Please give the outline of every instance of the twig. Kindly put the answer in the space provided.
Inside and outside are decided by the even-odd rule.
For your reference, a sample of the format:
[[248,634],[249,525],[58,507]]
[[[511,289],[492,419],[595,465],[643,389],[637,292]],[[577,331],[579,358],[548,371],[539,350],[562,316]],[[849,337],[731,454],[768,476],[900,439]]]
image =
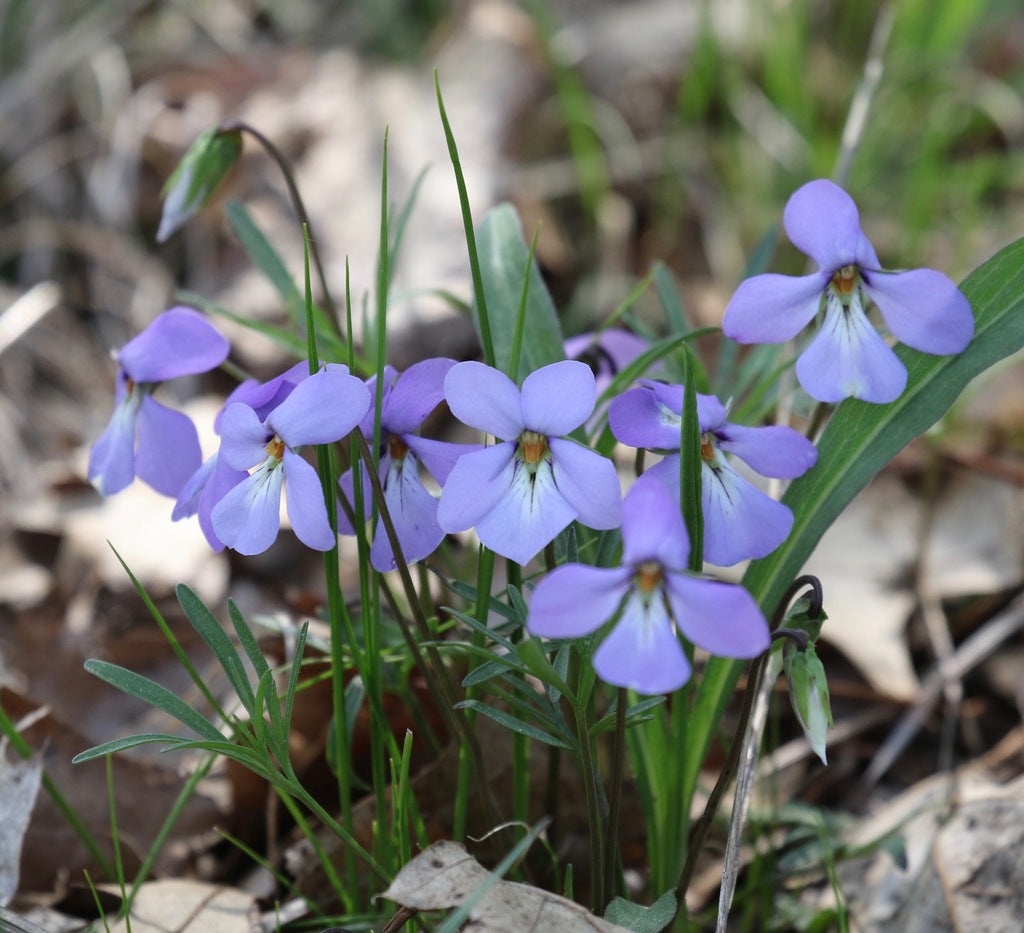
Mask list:
[[1024,597],[1018,597],[1008,609],[994,617],[984,626],[965,640],[951,657],[941,663],[924,679],[916,705],[904,715],[880,748],[862,780],[864,787],[869,790],[884,776],[926,720],[942,693],[944,685],[950,679],[962,677],[989,656],[1003,643],[1024,627]]

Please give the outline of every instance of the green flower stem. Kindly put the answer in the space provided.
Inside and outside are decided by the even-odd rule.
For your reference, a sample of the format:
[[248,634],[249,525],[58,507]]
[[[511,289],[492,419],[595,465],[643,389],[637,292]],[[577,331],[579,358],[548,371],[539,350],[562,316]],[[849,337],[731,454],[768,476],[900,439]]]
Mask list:
[[687,843],[687,857],[675,888],[676,899],[681,911],[685,903],[685,894],[694,873],[699,855],[722,798],[737,773],[744,738],[759,688],[764,667],[770,648],[752,662],[748,675],[743,704],[726,760],[706,803],[703,813],[691,829]]
[[465,749],[471,763],[488,821],[495,826],[502,822],[499,810],[488,782],[481,749],[467,717],[458,714],[454,707],[456,700],[456,688],[436,646],[431,644],[432,636],[425,617],[386,502],[379,476],[373,468],[373,459],[365,438],[359,430],[351,432],[362,459],[367,468],[374,497],[380,511],[380,518],[391,545],[418,637],[425,644],[426,658],[416,639],[405,624],[399,626],[414,662],[423,675],[436,705],[446,721],[450,735],[460,739],[460,750]]
[[[695,870],[698,857],[724,793],[735,777],[738,769],[745,737],[756,699],[760,691],[765,668],[772,649],[770,647],[752,662],[749,669],[743,704],[726,760],[700,817],[693,827],[688,840],[687,858],[675,890],[680,909],[685,902],[685,893]],[[780,627],[789,606],[795,596],[805,587],[810,587],[812,604],[810,611],[813,617],[818,617],[821,611],[822,595],[820,582],[810,574],[795,579],[786,590],[778,605],[771,624],[772,635],[792,637],[795,633]]]
[[587,710],[590,696],[582,696],[580,691],[581,661],[578,651],[574,649],[570,656],[569,681],[573,688],[573,698],[567,698],[571,706],[577,739],[579,744],[580,768],[583,779],[590,834],[590,848],[591,905],[594,912],[600,915],[606,903],[604,877],[605,847],[607,843],[605,836],[600,803],[597,764],[591,739]]
[[612,899],[618,893],[619,863],[619,849],[618,840],[626,750],[626,714],[628,698],[626,689],[619,687],[616,696],[616,714],[614,735],[611,756],[611,771],[609,779],[609,803],[605,854],[604,877],[605,895],[607,899]]
[[[353,825],[352,791],[349,770],[342,759],[349,746],[347,714],[345,710],[343,632],[351,637],[352,625],[346,608],[340,580],[340,553],[337,541],[338,530],[337,511],[337,471],[331,445],[317,445],[315,450],[329,524],[335,540],[334,547],[323,554],[327,599],[332,675],[332,709],[335,745],[337,758],[335,770],[342,823],[351,832]],[[308,226],[304,221],[303,232],[305,256],[304,277],[307,326],[307,352],[310,375],[317,374],[320,365],[315,332],[310,274],[310,256],[315,254]],[[354,855],[347,847],[344,853],[345,873],[350,886],[355,883],[357,876]],[[348,641],[355,651],[355,641],[350,637]]]
[[[253,127],[243,121],[232,120],[222,123],[218,128],[218,133],[241,132],[249,134],[265,149],[279,168],[285,181],[293,207],[303,229],[309,229],[309,218],[295,181],[292,169],[285,157],[269,138]],[[337,323],[337,311],[328,286],[315,238],[311,238],[309,245],[311,257],[316,269],[329,319]],[[340,326],[338,331],[341,336]]]

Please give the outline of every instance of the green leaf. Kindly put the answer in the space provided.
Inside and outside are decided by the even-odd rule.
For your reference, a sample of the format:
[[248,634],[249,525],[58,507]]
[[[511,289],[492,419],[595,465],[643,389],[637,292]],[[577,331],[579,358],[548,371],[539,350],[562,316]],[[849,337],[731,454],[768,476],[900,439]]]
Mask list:
[[84,665],[86,670],[125,693],[142,700],[148,704],[167,713],[206,739],[219,742],[224,741],[224,736],[207,720],[175,694],[161,685],[132,671],[111,663],[95,659],[88,659]]
[[[487,213],[477,230],[477,245],[495,357],[495,366],[506,374],[509,370],[525,271],[530,255],[515,208],[508,204],[500,204]],[[528,374],[545,365],[565,359],[562,333],[556,309],[535,263],[530,263],[529,286],[525,309],[525,332],[530,338],[524,342],[518,373],[509,376],[520,385]]]
[[215,654],[241,703],[249,714],[253,716],[254,704],[254,694],[241,661],[229,637],[219,622],[194,592],[183,583],[176,588],[176,595],[181,606],[190,622],[204,641]]
[[[953,357],[925,355],[900,345],[895,351],[908,368],[908,386],[901,397],[889,405],[875,405],[853,399],[840,403],[821,437],[817,465],[790,485],[783,500],[794,512],[794,526],[787,540],[770,555],[751,564],[742,581],[769,617],[828,527],[886,463],[915,438],[925,432],[945,414],[972,379],[1002,359],[1024,347],[1024,238],[1009,245],[971,273],[960,286],[974,310],[976,322],[975,338],[964,352]],[[705,670],[692,711],[682,798],[689,801],[695,787],[697,775],[724,706],[745,662],[713,657]]]
[[228,604],[229,615],[238,638],[258,677],[261,677],[270,670],[269,665],[263,653],[259,647],[258,641],[233,600],[229,599]]
[[203,132],[188,150],[166,183],[162,192],[165,200],[156,239],[160,243],[165,241],[205,206],[224,177],[237,160],[242,148],[241,132],[237,131],[218,132],[216,128]]
[[181,737],[163,733],[145,733],[125,737],[92,747],[71,758],[74,765],[145,744],[158,743],[169,745],[176,745],[181,741]]
[[607,908],[604,917],[607,921],[627,928],[638,933],[659,933],[671,923],[677,911],[677,901],[673,891],[668,891],[648,907],[641,906],[619,897],[614,898]]
[[302,298],[292,277],[276,250],[252,219],[244,204],[236,200],[229,200],[224,207],[228,221],[249,257],[265,276],[293,312],[302,305]]
[[503,711],[487,705],[477,700],[469,699],[455,704],[454,708],[474,710],[484,715],[513,732],[521,734],[550,745],[570,750],[574,749],[571,744],[561,739],[551,735]]

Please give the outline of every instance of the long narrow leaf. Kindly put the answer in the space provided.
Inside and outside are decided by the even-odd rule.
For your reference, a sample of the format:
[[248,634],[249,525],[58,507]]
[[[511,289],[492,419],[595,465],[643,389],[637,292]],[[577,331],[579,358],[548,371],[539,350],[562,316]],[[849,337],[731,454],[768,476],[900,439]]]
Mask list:
[[213,725],[174,693],[161,685],[132,671],[111,663],[95,659],[88,659],[84,665],[86,670],[125,693],[142,700],[148,704],[167,713],[205,738],[214,741],[223,741],[224,737]]
[[204,641],[215,654],[235,692],[247,712],[252,716],[254,707],[254,695],[243,665],[231,640],[219,622],[194,592],[184,584],[180,584],[176,589],[177,598],[190,622]]

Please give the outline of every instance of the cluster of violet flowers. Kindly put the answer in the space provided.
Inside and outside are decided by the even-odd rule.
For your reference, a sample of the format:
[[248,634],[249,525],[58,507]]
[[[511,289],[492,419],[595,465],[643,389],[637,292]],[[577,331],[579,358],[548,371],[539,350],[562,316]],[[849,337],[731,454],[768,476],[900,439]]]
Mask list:
[[[690,546],[679,500],[684,387],[644,378],[613,399],[606,412],[610,429],[618,442],[662,456],[625,494],[615,464],[571,436],[593,420],[598,389],[647,346],[637,336],[615,329],[569,341],[566,352],[595,362],[568,359],[538,368],[519,385],[483,362],[431,358],[401,371],[385,367],[378,412],[376,376],[362,382],[343,365],[327,363],[311,374],[305,362],[267,382],[245,381],[230,394],[214,423],[221,447],[203,463],[195,427],[187,417],[156,402],[152,393],[165,381],[214,369],[227,359],[229,344],[199,312],[178,306],[162,314],[117,353],[116,407],[111,422],[90,453],[89,478],[103,495],[115,494],[137,477],[175,500],[174,520],[196,515],[211,548],[255,555],[269,548],[279,533],[282,492],[295,536],[313,550],[327,551],[336,545],[319,476],[303,455],[303,447],[337,442],[354,430],[377,442],[379,480],[406,564],[427,558],[447,535],[473,529],[483,546],[524,566],[574,521],[596,530],[622,529],[622,556],[618,568],[565,563],[541,578],[531,594],[527,627],[534,635],[573,639],[609,629],[592,657],[597,674],[608,683],[649,694],[669,692],[685,684],[692,670],[679,636],[715,655],[750,658],[766,650],[771,636],[765,618],[746,589],[689,571]],[[906,369],[868,319],[865,303],[871,298],[893,337],[920,351],[944,355],[964,350],[974,332],[968,301],[945,275],[931,269],[885,272],[860,228],[858,212],[850,196],[828,180],[815,180],[796,191],[785,208],[784,225],[791,240],[821,267],[809,276],[757,275],[742,283],[726,309],[722,330],[740,343],[788,341],[819,315],[822,325],[796,362],[797,377],[809,395],[824,403],[852,397],[875,403],[892,402],[906,387]],[[812,442],[788,426],[745,426],[728,421],[728,407],[714,396],[697,395],[705,560],[721,568],[767,555],[786,539],[794,522],[790,508],[768,496],[736,467],[737,460],[761,476],[792,480],[814,467],[818,454]],[[422,424],[443,400],[456,418],[494,440],[488,444],[456,444],[421,436]],[[395,569],[398,559],[379,519],[369,549],[371,564],[380,573]],[[348,503],[338,531],[350,534],[372,514],[367,496],[364,515],[353,514],[353,470],[340,478],[338,493]]]

